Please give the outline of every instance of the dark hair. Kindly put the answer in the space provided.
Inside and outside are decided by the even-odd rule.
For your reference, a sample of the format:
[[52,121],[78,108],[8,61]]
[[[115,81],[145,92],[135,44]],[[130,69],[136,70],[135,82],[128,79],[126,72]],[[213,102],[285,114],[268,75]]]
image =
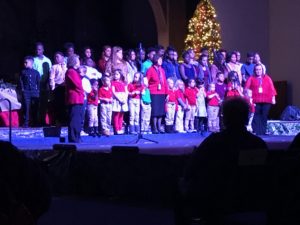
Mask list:
[[199,57],[198,61],[200,62],[204,57],[207,57],[208,59],[208,55],[201,54]]
[[188,55],[190,54],[188,50],[186,52],[185,50],[182,54],[182,57],[183,59]]
[[228,82],[234,82],[239,85],[240,85],[239,78],[238,77],[238,73],[235,71],[230,71],[228,74]]
[[247,58],[252,57],[254,57],[255,53],[253,52],[248,52],[247,54]]
[[205,46],[206,47],[202,47],[200,51],[201,52],[210,50],[209,49],[209,48]]
[[176,51],[176,49],[172,46],[168,46],[166,50],[166,52],[171,51]]
[[189,79],[188,80],[188,84],[189,84],[193,81],[194,81],[196,80],[191,78]]
[[34,57],[32,56],[25,56],[24,58],[24,62],[25,60],[29,60],[34,61]]
[[230,62],[232,55],[238,56],[237,55],[235,51],[231,51],[233,52],[228,53],[227,60],[227,62]]
[[233,97],[224,101],[222,105],[223,120],[226,128],[231,127],[242,127],[248,124],[248,120],[249,109],[249,105],[246,101],[246,100],[241,97]]
[[134,73],[134,77],[136,74],[140,74],[139,80],[134,84],[137,84],[137,86],[141,86],[142,85],[143,73],[139,72],[135,72],[137,73]]
[[161,58],[163,57],[158,54],[155,54],[153,57],[152,61],[153,65],[156,65],[158,62],[159,58]]
[[92,78],[94,79],[90,79],[90,84],[92,85],[99,80]]
[[223,75],[225,74],[221,71],[218,71],[216,75],[217,79],[222,73]]
[[137,53],[132,49],[128,49],[125,53],[125,60],[128,61],[130,60],[131,54],[132,52]]
[[156,49],[152,47],[150,47],[148,48],[146,53],[149,54],[149,53],[154,51],[155,53],[156,51]]
[[68,42],[64,44],[65,51],[66,50],[70,48],[73,48],[74,50],[74,44],[70,42]]
[[120,76],[120,80],[124,81],[124,77],[123,73],[121,69],[114,69],[113,72],[113,78],[116,72],[119,72]]
[[199,86],[200,85],[204,85],[205,83],[203,79],[199,78],[197,78],[196,81],[196,85]]
[[155,46],[155,48],[156,52],[157,52],[162,49],[164,49],[164,47],[163,46],[158,44],[158,45]]

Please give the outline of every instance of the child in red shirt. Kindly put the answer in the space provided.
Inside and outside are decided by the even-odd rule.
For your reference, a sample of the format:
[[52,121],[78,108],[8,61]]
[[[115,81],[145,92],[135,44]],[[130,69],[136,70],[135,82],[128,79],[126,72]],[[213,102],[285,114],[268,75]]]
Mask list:
[[207,103],[208,125],[208,130],[211,132],[217,132],[220,130],[219,123],[219,101],[221,100],[218,94],[215,90],[215,85],[216,84],[212,83],[210,84],[209,85],[209,90],[207,93],[207,98],[208,102]]
[[175,131],[179,133],[186,133],[186,131],[184,129],[183,123],[184,113],[188,108],[185,97],[184,98],[185,87],[184,82],[181,80],[177,80],[176,83],[176,89],[177,87],[176,93],[177,103],[178,101],[176,117],[175,122]]
[[113,124],[114,130],[116,134],[123,134],[124,132],[122,129],[124,114],[124,112],[128,112],[128,102],[127,104],[128,97],[128,93],[127,86],[124,81],[124,77],[121,70],[119,69],[118,69],[114,71],[113,80],[111,83],[112,87],[113,99],[112,112],[113,110]]
[[188,107],[188,109],[185,114],[185,130],[188,132],[196,132],[194,128],[194,122],[196,109],[196,105],[198,90],[196,87],[196,83],[194,79],[190,79],[188,82],[188,86],[185,90],[185,94],[184,95],[186,99]]
[[167,79],[168,87],[168,88],[166,100],[166,107],[165,105],[166,110],[166,114],[165,121],[166,125],[165,130],[167,133],[173,133],[173,127],[175,119],[175,115],[177,107],[177,104],[176,91],[174,87],[174,80],[170,78]]
[[100,120],[101,122],[102,134],[106,136],[110,136],[111,134],[110,130],[111,130],[112,110],[113,92],[112,94],[111,82],[110,78],[106,76],[105,75],[102,79],[103,86],[100,88],[98,94],[100,102]]
[[129,126],[130,124],[129,130],[130,134],[135,134],[140,132],[140,124],[139,126],[140,116],[141,94],[143,90],[142,80],[142,75],[140,72],[136,72],[133,78],[133,82],[128,85],[129,103]]
[[89,131],[89,135],[94,137],[96,136],[100,136],[100,134],[98,132],[98,81],[95,79],[91,79],[90,81],[92,89],[90,93],[88,94],[87,99],[87,105],[88,119]]

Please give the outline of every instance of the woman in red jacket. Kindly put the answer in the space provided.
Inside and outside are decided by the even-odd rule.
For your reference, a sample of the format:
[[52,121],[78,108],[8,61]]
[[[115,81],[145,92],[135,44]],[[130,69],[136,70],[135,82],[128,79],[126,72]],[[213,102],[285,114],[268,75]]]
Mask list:
[[153,65],[147,70],[146,74],[148,82],[150,94],[151,96],[151,117],[153,122],[153,126],[152,129],[154,134],[160,133],[164,133],[165,132],[161,129],[161,125],[162,119],[165,114],[165,102],[166,96],[168,89],[165,73],[164,69],[161,67],[162,63],[162,57],[157,54],[152,58]]
[[256,64],[254,68],[254,76],[249,77],[245,85],[245,89],[249,89],[252,91],[253,101],[255,105],[255,112],[252,125],[254,133],[258,135],[262,135],[266,134],[267,121],[269,112],[271,105],[276,103],[275,97],[277,94],[271,78],[267,75],[263,73],[263,66],[260,64]]
[[69,142],[73,142],[77,143],[80,142],[81,123],[83,116],[83,109],[82,109],[84,101],[84,91],[82,85],[81,77],[77,71],[80,65],[79,56],[77,55],[73,55],[68,57],[67,64],[68,69],[66,73],[65,79],[66,93],[66,104],[68,107],[69,116],[68,131],[68,138]]

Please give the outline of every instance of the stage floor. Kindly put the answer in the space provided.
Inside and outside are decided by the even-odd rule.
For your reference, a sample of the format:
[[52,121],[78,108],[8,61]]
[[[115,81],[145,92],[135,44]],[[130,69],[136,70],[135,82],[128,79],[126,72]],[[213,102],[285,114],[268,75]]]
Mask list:
[[[157,144],[150,141],[141,139],[136,144],[137,136],[135,135],[116,135],[108,137],[103,136],[99,137],[82,136],[82,143],[76,144],[77,151],[101,152],[104,153],[110,153],[112,146],[136,146],[139,148],[139,152],[143,154],[160,155],[182,155],[189,154],[210,134],[203,135],[196,133],[190,133],[188,134],[155,134],[143,135],[145,138],[159,142]],[[21,150],[25,151],[40,150],[52,150],[53,144],[70,144],[68,143],[60,143],[58,137],[23,137],[13,136],[12,143],[17,146]],[[294,138],[294,136],[287,136],[269,135],[267,136],[261,136],[266,142],[270,150],[286,150]],[[8,140],[8,138],[1,138],[1,140]]]

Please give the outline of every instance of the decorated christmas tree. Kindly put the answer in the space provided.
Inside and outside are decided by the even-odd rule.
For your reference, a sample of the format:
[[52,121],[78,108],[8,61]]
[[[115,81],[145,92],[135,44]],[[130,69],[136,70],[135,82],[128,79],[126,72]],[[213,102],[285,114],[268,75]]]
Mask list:
[[220,25],[217,21],[217,17],[215,9],[211,4],[210,0],[201,0],[197,6],[193,16],[189,21],[188,29],[188,33],[185,42],[185,49],[193,48],[195,52],[197,57],[199,56],[201,48],[206,47],[208,48],[211,55],[213,49],[220,49],[221,45]]

